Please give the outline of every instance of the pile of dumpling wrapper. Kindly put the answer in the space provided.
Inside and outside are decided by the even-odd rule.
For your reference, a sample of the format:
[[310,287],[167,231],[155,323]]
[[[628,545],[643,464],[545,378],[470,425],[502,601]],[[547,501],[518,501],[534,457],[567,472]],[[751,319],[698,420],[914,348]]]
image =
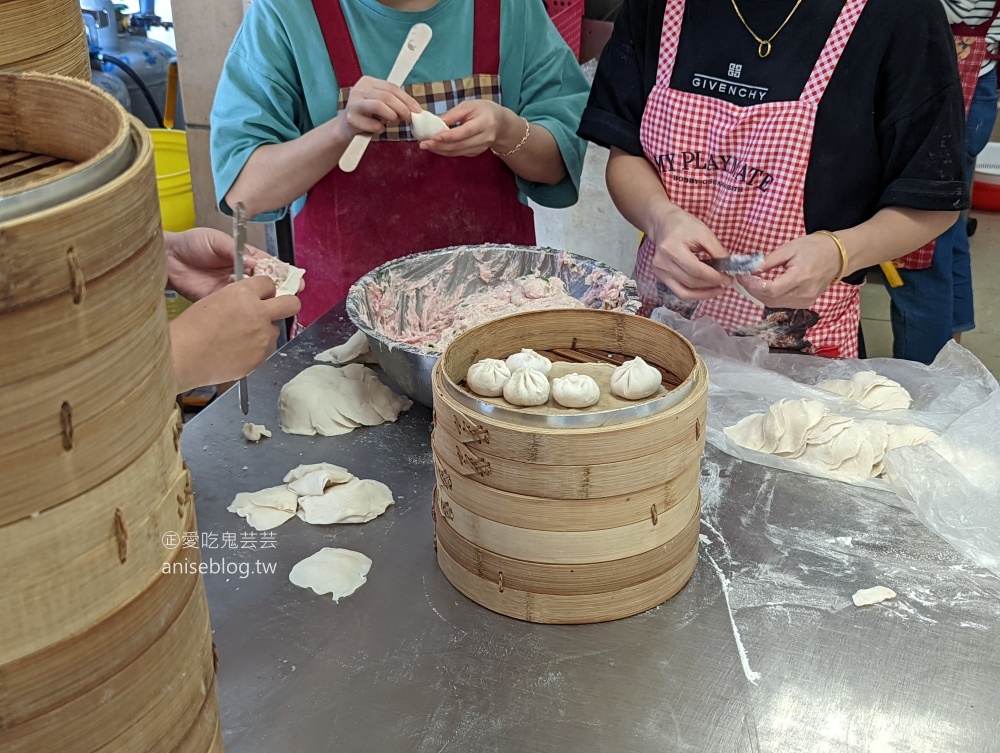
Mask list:
[[[548,380],[553,364],[548,358],[530,349],[523,349],[504,360],[489,358],[476,362],[467,370],[466,383],[472,392],[485,397],[498,397],[502,395],[507,402],[520,407],[540,406],[546,403],[550,396],[560,405],[567,408],[586,408],[594,405],[600,400],[601,394],[599,384],[590,375],[571,373]],[[660,372],[641,358],[637,357],[615,368],[611,378],[611,390],[616,396],[630,400],[638,400],[651,396],[660,388],[662,378]]]
[[[938,435],[926,428],[911,424],[893,424],[877,419],[857,420],[832,413],[822,401],[807,399],[781,400],[771,405],[766,413],[749,416],[723,431],[731,440],[742,447],[795,460],[825,473],[844,478],[875,478],[885,473],[885,455],[898,447],[923,445],[936,440]],[[871,410],[908,409],[912,401],[908,391],[895,382],[870,371],[856,374],[849,380],[834,380],[815,385],[819,389],[848,398]]]
[[369,522],[385,512],[394,502],[391,490],[382,482],[357,478],[346,469],[329,463],[299,465],[284,477],[284,484],[254,492],[237,494],[227,510],[247,520],[248,524],[258,531],[270,530],[281,525],[296,515],[306,523],[317,525]]
[[374,426],[397,420],[400,413],[412,407],[412,401],[398,394],[381,382],[373,370],[357,362],[338,368],[333,366],[319,365],[306,368],[283,386],[279,398],[280,426],[288,434],[334,436],[346,434],[361,426]]

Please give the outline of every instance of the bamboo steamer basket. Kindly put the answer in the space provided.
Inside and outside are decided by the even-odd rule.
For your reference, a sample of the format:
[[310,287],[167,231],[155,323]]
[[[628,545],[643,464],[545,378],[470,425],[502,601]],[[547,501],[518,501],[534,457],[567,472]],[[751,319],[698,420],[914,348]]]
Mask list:
[[[0,312],[7,335],[8,355],[0,364],[0,387],[9,398],[0,409],[0,418],[14,430],[0,437],[0,464],[11,469],[8,503],[0,506],[0,525],[43,510],[102,483],[135,460],[154,441],[171,412],[174,399],[163,292],[166,278],[151,139],[147,131],[104,92],[71,80],[34,74],[0,74],[0,124],[0,148],[61,160],[65,168],[38,179],[27,190],[54,190],[123,155],[130,160],[123,170],[99,186],[46,209],[0,221]],[[52,127],[62,122],[76,122],[74,129]],[[128,424],[131,433],[114,430]],[[8,192],[0,201],[20,194]]]
[[60,48],[82,31],[83,23],[79,2],[75,0],[1,0],[0,5],[0,27],[5,31],[0,45],[0,65],[15,63],[45,52]]
[[11,63],[0,65],[0,70],[11,72],[31,72],[64,76],[87,82],[93,80],[86,34],[82,31],[74,37],[68,37],[66,44],[62,47],[51,50]]
[[[0,751],[58,751],[64,753],[205,753],[222,749],[215,685],[215,656],[197,547],[166,547],[164,536],[196,532],[191,478],[179,454],[181,422],[175,403],[166,313],[161,296],[166,278],[151,142],[148,132],[107,96],[84,84],[50,76],[0,74],[0,155],[0,201],[38,191],[49,194],[49,204],[0,219],[0,321],[8,348],[0,365],[0,420],[10,430],[0,438],[0,465],[4,470],[6,496],[0,503]],[[126,164],[97,186],[81,187],[80,178],[122,153]],[[67,134],[68,102],[93,108],[86,126]],[[25,172],[25,160],[36,160],[38,173]]]
[[[441,571],[462,594],[491,610],[523,620],[542,623],[592,623],[629,617],[663,603],[686,585],[697,563],[701,500],[698,482],[704,446],[708,380],[706,368],[688,341],[668,328],[644,318],[608,311],[567,309],[521,313],[474,328],[456,338],[439,360],[433,375],[435,426],[432,441],[437,483],[434,492],[435,542]],[[637,355],[660,369],[670,394],[651,410],[618,408],[613,419],[579,427],[560,417],[520,421],[517,413],[493,411],[462,385],[469,366],[485,357],[503,358],[528,347],[554,360],[619,362]]]
[[[155,581],[169,552],[161,541],[167,531],[193,530],[193,511],[188,500],[190,481],[175,448],[176,425],[173,420],[162,425],[160,437],[137,461],[112,478],[84,494],[39,514],[0,528],[0,551],[5,561],[0,573],[0,624],[5,640],[0,643],[0,667],[67,639],[112,615]],[[40,552],[58,552],[39,566]]]
[[120,174],[133,162],[134,146],[129,117],[113,98],[95,87],[81,86],[74,78],[8,73],[0,76],[0,219],[6,220],[54,205],[101,187]]
[[0,745],[6,753],[35,753],[39,751],[58,751],[62,753],[80,753],[138,751],[145,753],[173,751],[202,712],[205,700],[213,683],[213,648],[204,592],[199,587],[170,628],[137,658],[112,677],[48,713],[0,731]]

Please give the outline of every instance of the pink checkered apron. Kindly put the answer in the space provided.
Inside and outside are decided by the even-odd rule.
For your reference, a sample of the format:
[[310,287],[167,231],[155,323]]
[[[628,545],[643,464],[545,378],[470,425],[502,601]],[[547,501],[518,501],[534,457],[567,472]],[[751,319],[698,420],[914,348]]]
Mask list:
[[[664,18],[656,82],[648,99],[641,125],[641,141],[647,157],[658,170],[670,201],[707,224],[730,255],[769,251],[806,234],[804,215],[804,189],[818,106],[844,49],[865,6],[867,0],[848,0],[797,102],[773,102],[744,107],[702,95],[671,89],[670,83],[684,15],[685,0],[668,0]],[[714,318],[732,334],[762,336],[771,346],[831,357],[856,357],[860,308],[860,288],[846,283],[833,283],[807,311],[762,309],[732,290],[714,298],[686,307],[685,316]],[[634,275],[647,310],[669,303],[671,296],[653,275],[654,243],[647,237],[639,248]],[[775,279],[781,269],[763,273],[764,279]]]

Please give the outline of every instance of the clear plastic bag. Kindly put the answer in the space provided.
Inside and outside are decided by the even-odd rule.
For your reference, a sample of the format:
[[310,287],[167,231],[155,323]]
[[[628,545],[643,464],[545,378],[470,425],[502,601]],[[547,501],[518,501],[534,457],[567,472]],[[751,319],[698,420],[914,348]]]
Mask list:
[[[693,343],[708,367],[710,377],[707,440],[723,451],[748,462],[844,482],[794,460],[745,449],[732,442],[722,430],[753,414],[763,412],[777,400],[807,398],[824,402],[831,412],[859,419],[873,419],[925,426],[942,437],[930,445],[900,448],[886,455],[886,477],[875,479],[859,479],[852,484],[895,492],[922,522],[974,561],[1000,575],[1000,384],[973,354],[954,343],[949,343],[931,366],[893,359],[829,359],[796,354],[771,354],[763,340],[730,336],[712,319],[688,320],[664,308],[654,310],[652,318],[678,331]],[[871,411],[850,400],[815,388],[814,384],[833,379],[847,379],[860,371],[874,371],[897,382],[908,390],[914,400],[909,410]],[[849,484],[830,485],[830,495],[849,493]]]

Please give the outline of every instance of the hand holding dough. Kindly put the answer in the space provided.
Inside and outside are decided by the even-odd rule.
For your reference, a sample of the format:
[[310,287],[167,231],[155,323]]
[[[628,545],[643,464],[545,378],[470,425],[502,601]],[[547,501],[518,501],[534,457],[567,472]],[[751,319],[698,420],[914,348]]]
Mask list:
[[272,279],[276,287],[276,296],[295,295],[299,292],[300,284],[305,274],[305,270],[288,264],[275,257],[268,257],[263,259],[257,258],[253,272],[253,276],[266,276]]
[[373,561],[362,554],[345,549],[325,548],[298,563],[290,571],[289,580],[293,585],[313,590],[317,595],[331,594],[334,602],[338,604],[340,599],[352,594],[365,583]]
[[423,141],[432,138],[438,134],[448,130],[448,125],[440,118],[436,115],[423,109],[421,112],[412,114],[411,127],[411,131],[414,137],[419,141]]

